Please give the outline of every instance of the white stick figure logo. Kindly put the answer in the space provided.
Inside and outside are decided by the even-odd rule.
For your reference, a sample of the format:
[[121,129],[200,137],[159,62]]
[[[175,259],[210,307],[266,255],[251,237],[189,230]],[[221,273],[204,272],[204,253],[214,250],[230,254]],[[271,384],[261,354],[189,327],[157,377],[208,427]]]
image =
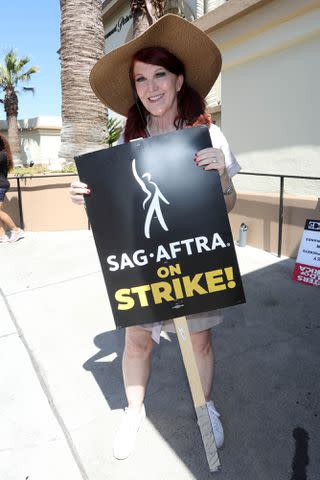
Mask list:
[[[154,214],[156,214],[154,218],[157,218],[160,224],[165,231],[168,231],[168,228],[163,217],[161,209],[160,200],[169,205],[170,203],[164,196],[155,182],[151,181],[151,174],[147,172],[143,174],[141,178],[139,176],[136,169],[135,159],[133,159],[132,164],[132,169],[134,177],[142,189],[147,195],[142,204],[144,210],[146,209],[146,205],[150,199],[150,201],[148,209],[145,220],[144,233],[146,238],[150,238],[150,227],[152,218]],[[149,184],[153,185],[154,189],[154,194],[147,188],[147,183],[142,179],[146,178]]]

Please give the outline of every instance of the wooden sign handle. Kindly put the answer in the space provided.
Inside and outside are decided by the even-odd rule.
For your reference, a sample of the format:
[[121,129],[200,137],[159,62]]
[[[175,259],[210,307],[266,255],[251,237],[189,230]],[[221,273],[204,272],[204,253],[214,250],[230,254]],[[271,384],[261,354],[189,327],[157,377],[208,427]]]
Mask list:
[[192,344],[186,317],[184,316],[173,319],[174,324],[187,376],[196,413],[201,434],[209,466],[210,471],[213,472],[220,470],[221,465],[219,459],[216,446],[211,424],[198,370]]

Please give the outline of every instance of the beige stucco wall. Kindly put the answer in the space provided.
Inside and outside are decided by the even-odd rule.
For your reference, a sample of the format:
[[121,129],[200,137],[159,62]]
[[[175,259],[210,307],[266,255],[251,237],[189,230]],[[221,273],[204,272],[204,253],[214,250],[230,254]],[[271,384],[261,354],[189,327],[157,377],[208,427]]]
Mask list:
[[[318,92],[320,83],[320,64],[319,60],[320,44],[320,2],[312,0],[274,0],[253,11],[211,31],[210,35],[221,49],[223,56],[223,65],[221,86],[222,108],[222,128],[244,170],[295,175],[320,176],[320,141],[318,116],[320,109],[320,96]],[[249,191],[274,192],[278,191],[279,181],[262,178],[238,176],[235,181],[238,190]],[[320,181],[286,180],[284,190],[289,194],[320,196]]]
[[[61,140],[60,135],[62,122],[60,116],[41,116],[28,119],[20,120],[18,122],[20,131],[21,151],[21,159],[24,164],[32,162],[40,164],[47,164],[52,165],[58,161],[58,153],[60,148]],[[0,132],[7,136],[7,125],[5,121],[0,121]]]
[[61,142],[60,137],[60,130],[53,131],[51,130],[39,129],[36,131],[23,131],[21,134],[22,156],[22,160],[24,163],[27,159],[30,163],[31,159],[34,163],[51,164],[58,159],[58,154]]
[[[71,175],[67,175],[62,177],[57,176],[45,178],[39,178],[35,176],[31,178],[20,179],[24,224],[26,231],[57,231],[64,230],[83,229],[88,227],[87,217],[84,208],[77,206],[71,202],[69,192],[70,183],[78,177]],[[10,179],[11,187],[5,198],[4,206],[4,210],[10,214],[18,225],[20,225],[19,207],[18,202],[17,183],[15,179]]]
[[[234,238],[235,240],[239,240],[239,227],[243,221],[248,227],[248,231],[247,240],[249,245],[271,252],[277,253],[278,249],[279,195],[270,193],[266,194],[254,192],[248,192],[244,193],[239,193],[236,205],[229,216]],[[317,197],[284,195],[284,201],[282,244],[282,254],[291,257],[296,257],[300,243],[306,218],[319,218],[320,201]]]

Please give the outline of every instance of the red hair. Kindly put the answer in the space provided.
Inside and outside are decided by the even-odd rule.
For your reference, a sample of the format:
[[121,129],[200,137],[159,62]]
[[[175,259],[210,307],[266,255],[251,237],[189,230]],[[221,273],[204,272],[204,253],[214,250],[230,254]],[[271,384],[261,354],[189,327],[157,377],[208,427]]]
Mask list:
[[9,173],[13,168],[13,159],[10,146],[7,140],[4,136],[0,134],[0,151],[5,151],[7,156],[7,167]]
[[147,137],[146,126],[146,120],[148,113],[136,93],[133,77],[134,62],[139,61],[145,63],[164,67],[167,70],[176,75],[183,75],[184,79],[183,85],[177,95],[177,100],[178,114],[174,122],[175,127],[179,129],[186,125],[192,126],[200,115],[205,114],[205,100],[196,90],[189,86],[186,80],[184,64],[174,55],[167,50],[161,47],[150,47],[138,51],[133,57],[131,64],[129,73],[131,81],[133,92],[137,100],[128,111],[127,119],[124,132],[124,140],[127,142],[134,138]]

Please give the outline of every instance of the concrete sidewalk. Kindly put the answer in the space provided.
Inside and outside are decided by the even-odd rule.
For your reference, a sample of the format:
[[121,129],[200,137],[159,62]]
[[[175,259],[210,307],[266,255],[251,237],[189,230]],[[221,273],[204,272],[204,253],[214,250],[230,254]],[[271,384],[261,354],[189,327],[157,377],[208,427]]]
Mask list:
[[320,478],[320,387],[319,376],[320,354],[320,288],[298,285],[291,281],[294,262],[248,247],[237,249],[248,304],[225,309],[225,321],[213,331],[216,358],[215,401],[222,414],[225,431],[225,445],[219,454],[223,470],[215,475],[209,473],[177,342],[174,335],[154,349],[152,376],[146,400],[148,419],[140,432],[135,452],[128,460],[120,462],[112,458],[112,439],[125,405],[125,398],[121,378],[121,354],[123,346],[123,332],[108,331],[113,322],[91,232],[28,233],[26,239],[13,244],[1,244],[0,249],[0,360],[1,364],[0,407],[0,480],[125,480],[210,479],[216,477],[222,480],[316,480]]

